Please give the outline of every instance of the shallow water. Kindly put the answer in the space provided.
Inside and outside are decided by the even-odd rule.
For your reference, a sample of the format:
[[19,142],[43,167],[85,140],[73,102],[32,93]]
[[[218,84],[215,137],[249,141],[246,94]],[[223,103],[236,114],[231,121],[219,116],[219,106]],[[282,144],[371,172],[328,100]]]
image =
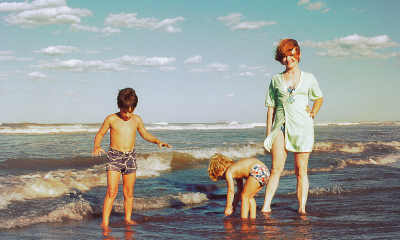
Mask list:
[[[91,157],[94,136],[100,124],[62,125],[10,124],[0,124],[0,188],[0,228],[2,239],[128,239],[159,238],[254,239],[396,239],[400,238],[399,216],[400,210],[400,122],[386,123],[327,124],[315,125],[316,143],[309,162],[310,191],[305,215],[297,214],[296,181],[293,169],[293,154],[289,155],[270,214],[258,212],[256,220],[241,221],[239,211],[228,218],[223,215],[226,201],[226,182],[211,182],[206,171],[209,157],[218,152],[233,158],[257,157],[270,167],[271,162],[270,155],[261,147],[266,128],[261,124],[222,123],[218,124],[146,124],[147,128],[152,134],[173,145],[173,149],[158,150],[158,147],[139,138],[136,147],[139,168],[135,185],[133,219],[139,223],[134,226],[126,226],[123,221],[123,207],[122,184],[110,220],[110,232],[104,232],[99,226],[102,220],[102,204],[106,190],[105,157]],[[263,206],[264,189],[256,197],[258,211]],[[107,150],[108,136],[103,139],[102,147]]]

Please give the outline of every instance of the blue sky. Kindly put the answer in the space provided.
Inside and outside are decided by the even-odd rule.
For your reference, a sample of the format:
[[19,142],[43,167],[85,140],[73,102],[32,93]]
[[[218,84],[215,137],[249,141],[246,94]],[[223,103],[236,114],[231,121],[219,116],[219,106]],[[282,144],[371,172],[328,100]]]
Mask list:
[[119,89],[132,86],[136,91],[140,100],[135,112],[146,122],[195,123],[222,122],[265,122],[267,110],[264,106],[265,95],[272,76],[283,71],[283,66],[274,60],[274,52],[277,41],[284,38],[295,38],[300,44],[302,53],[300,69],[315,75],[324,94],[324,102],[315,122],[400,121],[400,78],[400,33],[398,29],[400,1],[394,0],[377,1],[363,0],[336,1],[332,0],[319,1],[307,0],[268,1],[234,0],[227,1],[161,0],[132,1],[77,0],[38,0],[34,1],[0,1],[0,123],[32,122],[37,123],[101,123],[107,115],[117,111],[116,98]]

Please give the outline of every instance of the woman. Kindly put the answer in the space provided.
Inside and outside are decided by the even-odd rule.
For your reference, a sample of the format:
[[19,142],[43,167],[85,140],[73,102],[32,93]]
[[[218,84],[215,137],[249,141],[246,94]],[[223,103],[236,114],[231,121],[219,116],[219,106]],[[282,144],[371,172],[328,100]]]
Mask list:
[[[272,78],[267,95],[265,104],[268,108],[267,121],[267,137],[264,143],[266,149],[271,152],[272,162],[270,178],[266,189],[264,205],[261,212],[271,212],[271,202],[279,183],[279,179],[284,167],[288,151],[294,152],[295,167],[295,171],[297,179],[297,196],[299,203],[298,213],[306,213],[305,208],[308,194],[309,186],[307,171],[309,155],[312,150],[314,139],[313,119],[318,112],[322,104],[323,100],[322,93],[315,78],[312,74],[301,71],[298,66],[301,54],[299,45],[296,40],[290,39],[285,39],[280,41],[275,53],[275,59],[287,68],[284,72],[276,75]],[[311,111],[307,105],[309,99],[315,102]]]

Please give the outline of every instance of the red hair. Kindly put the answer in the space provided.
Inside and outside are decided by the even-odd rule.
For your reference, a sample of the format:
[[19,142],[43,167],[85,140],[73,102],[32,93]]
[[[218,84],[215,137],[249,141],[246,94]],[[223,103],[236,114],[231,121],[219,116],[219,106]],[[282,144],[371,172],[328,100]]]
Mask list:
[[289,55],[289,56],[293,54],[292,53],[293,49],[295,49],[294,57],[299,61],[300,61],[300,49],[299,45],[296,40],[292,39],[284,39],[280,41],[277,48],[275,52],[275,60],[281,62],[279,63],[283,64],[283,58]]

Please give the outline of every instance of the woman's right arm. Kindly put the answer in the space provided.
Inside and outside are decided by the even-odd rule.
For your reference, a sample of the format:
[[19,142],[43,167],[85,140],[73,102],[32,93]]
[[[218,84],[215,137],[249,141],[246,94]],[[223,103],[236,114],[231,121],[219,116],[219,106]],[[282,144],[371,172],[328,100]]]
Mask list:
[[268,107],[267,120],[267,124],[266,122],[267,128],[267,136],[271,133],[272,129],[272,125],[274,120],[275,112],[275,108],[271,107]]

